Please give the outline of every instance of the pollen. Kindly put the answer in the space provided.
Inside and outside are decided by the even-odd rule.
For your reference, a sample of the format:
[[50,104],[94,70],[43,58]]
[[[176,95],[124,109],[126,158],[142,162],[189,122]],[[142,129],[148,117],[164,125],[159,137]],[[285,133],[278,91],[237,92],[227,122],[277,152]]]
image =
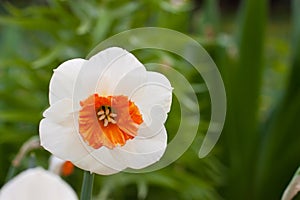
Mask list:
[[96,149],[105,146],[111,149],[117,146],[121,146],[125,145],[126,141],[135,137],[139,128],[139,125],[144,121],[138,107],[133,102],[129,100],[127,96],[110,96],[104,97],[97,94],[93,94],[85,100],[80,102],[82,108],[79,113],[79,132],[84,141],[90,146]]
[[103,121],[104,128],[105,127],[107,127],[109,123],[115,124],[117,123],[115,119],[116,116],[117,118],[117,114],[112,112],[112,110],[110,106],[101,106],[99,112],[98,110],[97,114],[99,121]]

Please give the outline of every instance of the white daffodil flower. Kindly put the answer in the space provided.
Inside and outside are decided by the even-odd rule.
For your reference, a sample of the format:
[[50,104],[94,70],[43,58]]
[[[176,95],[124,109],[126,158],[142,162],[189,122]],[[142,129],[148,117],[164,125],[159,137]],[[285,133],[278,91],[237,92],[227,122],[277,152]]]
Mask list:
[[73,189],[64,181],[57,175],[51,172],[44,170],[43,168],[37,167],[24,171],[15,177],[2,187],[0,191],[0,200],[61,200],[78,200],[77,196]]
[[127,168],[140,169],[148,166],[160,160],[164,153],[167,145],[167,134],[164,124],[167,118],[167,114],[170,110],[172,98],[172,88],[168,79],[160,73],[146,71],[145,67],[129,52],[117,47],[112,47],[98,53],[89,59],[74,59],[64,62],[55,70],[50,82],[49,102],[50,106],[43,114],[45,118],[40,123],[40,137],[42,146],[56,156],[64,160],[70,161],[76,166],[87,171],[103,175],[114,174]]

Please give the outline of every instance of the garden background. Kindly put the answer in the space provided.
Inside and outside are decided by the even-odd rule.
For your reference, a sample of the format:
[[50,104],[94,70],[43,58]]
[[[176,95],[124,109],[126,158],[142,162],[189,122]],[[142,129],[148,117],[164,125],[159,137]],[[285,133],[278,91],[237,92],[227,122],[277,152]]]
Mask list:
[[[129,29],[141,27],[160,27],[169,28],[186,34],[198,41],[208,52],[215,62],[222,75],[226,89],[228,110],[224,130],[216,146],[207,157],[200,159],[198,153],[203,137],[207,130],[210,117],[210,102],[209,95],[202,78],[187,62],[175,55],[166,52],[150,50],[132,52],[144,63],[152,62],[169,64],[185,76],[196,91],[201,111],[201,120],[197,136],[193,143],[180,159],[167,167],[158,171],[144,174],[121,173],[110,176],[96,176],[93,194],[95,199],[209,199],[252,200],[279,199],[300,163],[300,125],[299,121],[300,105],[300,0],[285,1],[249,0],[238,1],[222,0],[191,1],[187,0],[147,0],[133,1],[91,0],[87,1],[73,0],[57,0],[5,1],[1,0],[0,5],[0,187],[5,183],[11,163],[23,143],[33,136],[38,135],[38,125],[42,117],[42,113],[48,106],[48,85],[54,68],[64,61],[76,57],[85,57],[96,45],[110,36]],[[30,152],[16,172],[17,173],[33,165],[48,166],[49,153],[41,149]],[[180,119],[179,104],[175,96],[167,125],[170,140],[175,136]],[[83,172],[77,168],[72,175],[64,178],[79,195]],[[184,98],[189,99],[188,94]]]

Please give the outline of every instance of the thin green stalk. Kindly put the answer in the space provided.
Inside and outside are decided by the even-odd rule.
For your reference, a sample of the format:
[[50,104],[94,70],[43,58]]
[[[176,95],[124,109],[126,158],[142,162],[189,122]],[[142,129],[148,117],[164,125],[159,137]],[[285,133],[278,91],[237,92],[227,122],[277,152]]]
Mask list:
[[283,197],[282,195],[282,200],[289,200],[294,198],[299,191],[300,177],[300,167],[299,167],[292,179],[288,186],[284,192]]
[[92,196],[93,185],[94,179],[94,174],[91,173],[87,171],[84,171],[83,181],[82,185],[81,192],[80,200],[91,200]]
[[14,177],[14,176],[16,172],[16,167],[13,165],[11,165],[8,172],[6,177],[5,182],[7,182]]

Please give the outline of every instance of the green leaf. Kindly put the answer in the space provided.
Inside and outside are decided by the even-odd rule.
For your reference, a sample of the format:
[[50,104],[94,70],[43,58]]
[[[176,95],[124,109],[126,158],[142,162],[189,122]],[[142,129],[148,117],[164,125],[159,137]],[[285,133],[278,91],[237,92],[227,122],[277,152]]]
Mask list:
[[[265,127],[263,129],[266,133],[260,150],[257,174],[257,179],[255,184],[257,189],[257,198],[262,199],[270,198],[271,199],[277,199],[281,196],[286,185],[294,170],[298,167],[300,160],[298,155],[300,150],[299,142],[300,138],[299,132],[300,132],[299,120],[300,106],[300,84],[299,80],[300,70],[300,60],[298,55],[300,48],[300,0],[293,0],[293,24],[292,51],[291,70],[286,91],[283,98],[278,102],[276,108],[270,116]],[[275,191],[271,193],[265,193],[271,190]],[[280,163],[278,158],[282,158]]]
[[264,45],[265,31],[267,19],[267,0],[246,0],[242,3],[238,37],[238,59],[237,66],[232,67],[227,79],[228,109],[224,135],[226,135],[229,158],[230,163],[228,197],[230,199],[248,199],[250,200],[255,199],[254,183],[255,177],[255,167],[253,167],[256,162],[257,147],[260,139],[258,117],[259,99],[261,88],[264,52]]

